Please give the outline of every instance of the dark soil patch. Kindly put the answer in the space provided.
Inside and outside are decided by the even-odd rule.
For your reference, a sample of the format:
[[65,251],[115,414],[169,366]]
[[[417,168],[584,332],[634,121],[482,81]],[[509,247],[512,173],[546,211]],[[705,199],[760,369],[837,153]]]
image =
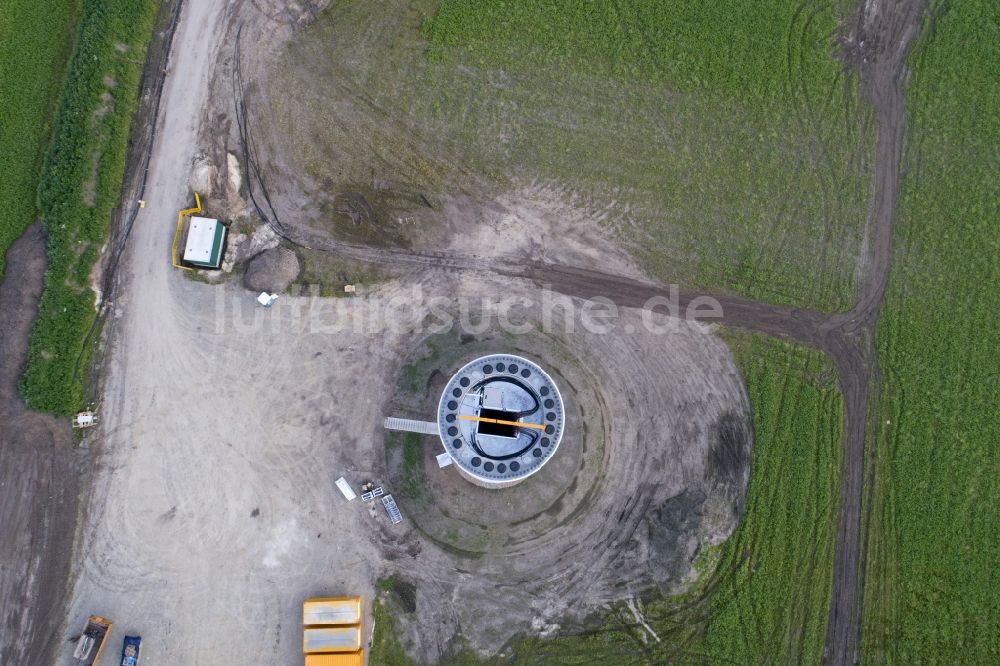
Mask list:
[[59,629],[74,539],[78,505],[80,457],[72,449],[73,436],[68,421],[27,411],[16,389],[26,358],[31,329],[41,295],[46,264],[44,232],[37,222],[8,250],[5,278],[0,288],[0,424],[0,573],[0,664],[51,663],[54,659],[52,638]]
[[745,482],[745,476],[750,466],[750,452],[751,432],[746,419],[730,413],[723,416],[716,425],[706,467],[706,478],[711,482],[735,487]]
[[416,612],[417,608],[417,589],[415,585],[398,577],[394,577],[392,585],[392,589],[393,595],[405,612],[410,613]]
[[375,246],[400,247],[410,247],[413,233],[420,225],[420,221],[428,209],[426,198],[418,192],[384,186],[370,186],[346,185],[335,190],[332,198],[321,203],[323,225],[330,224],[332,233],[348,241],[359,242]]

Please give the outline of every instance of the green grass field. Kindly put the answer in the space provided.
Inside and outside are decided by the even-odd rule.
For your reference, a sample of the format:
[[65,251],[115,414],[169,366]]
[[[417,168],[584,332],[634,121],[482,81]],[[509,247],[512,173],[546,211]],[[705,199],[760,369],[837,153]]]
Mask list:
[[89,350],[81,349],[84,337],[95,318],[94,294],[90,287],[90,272],[108,232],[112,210],[117,204],[124,172],[127,139],[141,72],[157,6],[152,0],[83,0],[75,48],[62,89],[60,105],[54,120],[51,142],[43,164],[38,191],[38,206],[48,237],[48,268],[38,317],[34,325],[28,363],[22,382],[22,393],[29,408],[67,415],[80,407],[83,394],[83,377]]
[[877,469],[865,594],[864,654],[870,663],[997,663],[1000,659],[1000,589],[996,583],[1000,560],[1000,476],[997,401],[1000,394],[1000,337],[995,326],[1000,278],[1000,156],[996,150],[1000,142],[1000,31],[995,4],[987,0],[937,4],[948,8],[919,42],[909,62],[915,73],[907,94],[910,130],[904,161],[904,174],[889,289],[877,339],[883,386]]
[[420,192],[479,191],[484,180],[494,186],[482,196],[521,192],[526,183],[560,192],[632,249],[657,278],[694,287],[740,292],[771,301],[835,310],[852,303],[856,261],[867,208],[871,137],[868,114],[832,54],[840,10],[825,4],[809,9],[791,1],[694,3],[656,1],[511,3],[420,0],[414,3],[335,2],[273,66],[271,104],[267,114],[297,170],[319,183],[366,183],[374,174]]
[[9,0],[0,5],[0,90],[0,153],[4,158],[0,164],[0,199],[5,203],[0,215],[0,280],[4,274],[4,256],[11,243],[21,235],[37,214],[37,193],[42,160],[51,131],[51,120],[67,61],[72,50],[75,24],[79,8],[79,0],[60,0],[45,3],[28,0]]
[[[724,544],[701,554],[696,565],[703,573],[696,586],[681,597],[649,599],[645,604],[645,617],[663,642],[644,642],[629,612],[621,608],[605,618],[601,624],[578,634],[549,640],[520,639],[512,647],[514,661],[493,660],[485,663],[546,664],[629,664],[707,660],[711,663],[818,663],[821,658],[829,608],[840,461],[843,408],[833,368],[822,354],[763,336],[728,332],[727,338],[747,381],[755,433],[752,474],[745,516],[736,533]],[[408,664],[393,636],[385,607],[378,609],[374,653],[393,657],[384,664]],[[446,663],[479,663],[464,651]]]
[[755,437],[752,476],[745,519],[736,535],[724,544],[701,651],[718,659],[749,663],[776,661],[818,664],[823,650],[831,592],[833,552],[842,451],[841,445],[843,406],[832,365],[822,354],[756,334],[732,336],[729,343],[745,376],[753,414]]

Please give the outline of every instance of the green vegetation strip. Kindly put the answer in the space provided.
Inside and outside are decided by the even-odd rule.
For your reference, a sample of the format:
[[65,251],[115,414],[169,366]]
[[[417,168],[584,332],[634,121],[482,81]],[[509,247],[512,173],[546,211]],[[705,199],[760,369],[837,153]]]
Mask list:
[[870,663],[998,663],[1000,659],[1000,589],[996,581],[1000,563],[1000,426],[996,417],[1000,387],[1000,335],[995,324],[1000,304],[997,287],[1000,282],[1000,115],[1000,25],[993,0],[970,0],[932,6],[939,18],[928,27],[909,60],[915,74],[907,94],[910,130],[906,147],[892,271],[877,340],[883,387],[866,581],[862,655]]
[[72,50],[73,31],[78,10],[78,0],[55,0],[51,2],[39,2],[35,0],[5,0],[0,6],[0,104],[2,119],[0,124],[0,199],[3,203],[0,213],[0,279],[4,276],[6,250],[35,218],[38,182],[45,148],[51,131],[50,120],[67,61]]
[[785,662],[790,663],[820,663],[830,603],[842,447],[843,405],[833,364],[819,352],[756,334],[731,334],[730,345],[747,382],[755,433],[752,475],[744,521],[735,536],[723,545],[702,650],[713,657],[743,663]]
[[[22,393],[30,408],[67,415],[79,408],[83,395],[82,376],[74,376],[83,338],[95,318],[95,297],[89,285],[90,274],[107,234],[113,208],[117,203],[123,178],[129,125],[136,101],[139,80],[157,6],[152,0],[84,0],[78,35],[54,125],[52,141],[44,161],[37,203],[48,235],[49,264],[39,314],[34,327],[28,364],[22,382]],[[85,367],[88,350],[84,350],[81,367]]]
[[[630,611],[621,607],[587,630],[549,640],[525,638],[514,640],[509,656],[485,662],[525,664],[624,664],[687,661],[715,663],[820,663],[830,602],[840,463],[843,407],[833,367],[823,354],[759,335],[730,332],[726,336],[747,381],[755,433],[752,470],[745,515],[736,533],[726,542],[701,553],[695,565],[702,575],[693,588],[681,596],[648,598],[643,605],[644,616],[660,642],[638,627]],[[375,663],[407,664],[385,607],[377,605],[374,654],[394,659]],[[461,642],[455,656],[444,663],[475,663]],[[433,601],[417,598],[418,605]]]
[[[389,608],[399,608],[400,602],[398,594],[394,590],[398,581],[393,577],[379,581],[377,586],[380,598],[375,599],[373,609],[374,635],[368,657],[368,664],[388,666],[418,666],[418,662],[408,657],[399,639],[397,624]],[[443,662],[450,666],[476,666],[485,662],[469,649],[463,645]]]
[[[432,41],[434,57],[447,58],[452,48],[463,47],[483,65],[520,69],[529,63],[560,63],[573,70],[615,77],[659,80],[678,90],[707,90],[736,97],[786,99],[789,85],[783,52],[776,52],[776,45],[789,44],[789,30],[803,9],[797,4],[772,0],[755,3],[732,2],[692,3],[652,0],[575,2],[566,0],[532,3],[487,0],[471,3],[461,0],[439,0],[437,14],[423,26]],[[800,81],[795,81],[812,97],[822,97],[835,68],[827,50],[817,48],[835,27],[831,14],[805,14],[816,25],[804,26],[806,48],[801,52]]]
[[395,629],[395,622],[385,607],[385,603],[377,598],[374,603],[373,612],[374,631],[373,642],[369,652],[369,662],[373,664],[382,664],[396,666],[404,666],[417,663],[408,658],[400,644]]

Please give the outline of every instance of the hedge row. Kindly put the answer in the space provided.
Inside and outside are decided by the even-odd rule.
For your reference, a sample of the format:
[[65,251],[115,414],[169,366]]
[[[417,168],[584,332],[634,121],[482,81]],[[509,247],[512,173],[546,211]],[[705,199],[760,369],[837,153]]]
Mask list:
[[28,364],[20,386],[27,405],[33,409],[68,414],[77,410],[83,401],[83,377],[75,368],[85,367],[89,349],[81,349],[85,335],[95,319],[95,297],[87,281],[105,238],[123,181],[129,126],[136,102],[141,71],[156,12],[156,4],[150,0],[85,0],[73,55],[55,118],[52,141],[44,161],[37,202],[47,235],[49,261],[40,310],[34,326]]

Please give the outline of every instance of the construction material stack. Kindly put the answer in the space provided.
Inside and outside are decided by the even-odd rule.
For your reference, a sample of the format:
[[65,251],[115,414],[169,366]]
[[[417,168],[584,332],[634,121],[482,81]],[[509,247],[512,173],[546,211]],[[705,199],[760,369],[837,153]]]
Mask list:
[[328,597],[307,599],[303,605],[303,650],[305,658],[305,666],[363,666],[364,658],[362,646],[361,597]]

